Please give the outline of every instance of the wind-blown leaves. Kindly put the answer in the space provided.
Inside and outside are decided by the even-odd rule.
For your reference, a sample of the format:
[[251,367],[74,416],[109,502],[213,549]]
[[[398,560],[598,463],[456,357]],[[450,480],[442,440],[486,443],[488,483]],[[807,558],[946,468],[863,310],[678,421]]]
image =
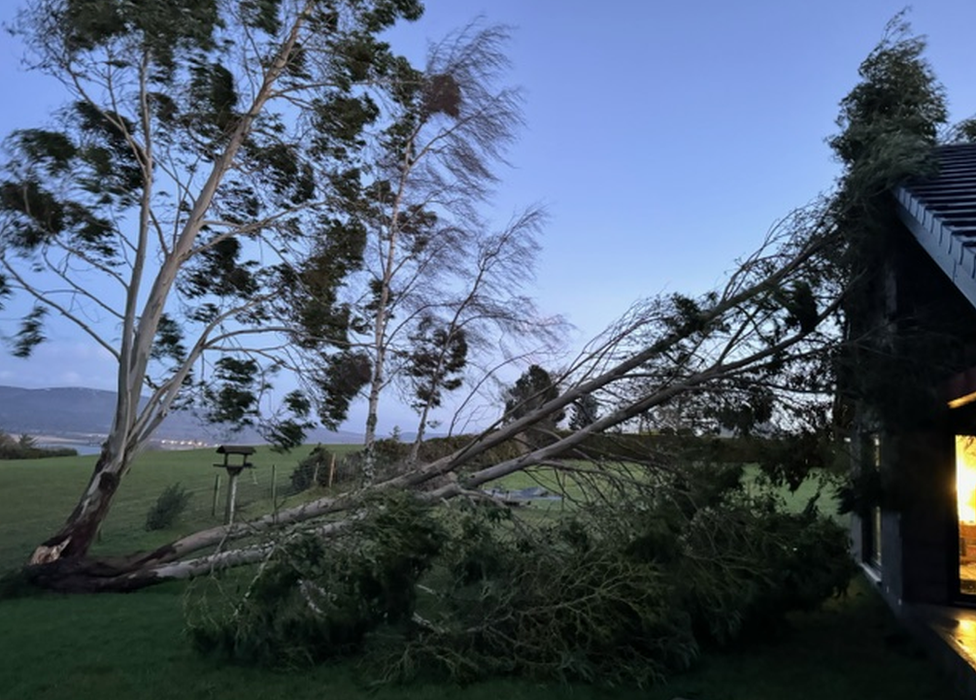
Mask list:
[[[362,264],[363,235],[358,209],[343,210],[338,192],[354,194],[366,161],[362,129],[378,119],[384,84],[378,79],[399,63],[379,35],[399,19],[417,17],[423,7],[415,0],[376,0],[289,2],[278,0],[36,0],[21,12],[15,28],[28,48],[28,64],[54,77],[65,89],[65,102],[50,126],[21,130],[8,137],[0,166],[0,271],[12,293],[33,306],[12,338],[14,353],[25,356],[44,336],[45,316],[60,315],[117,360],[119,393],[110,433],[88,490],[62,529],[38,549],[36,561],[84,556],[131,461],[174,405],[193,408],[215,420],[238,426],[261,421],[259,401],[275,372],[305,366],[322,355],[343,351],[351,315],[339,292],[349,273]],[[291,417],[277,435],[294,445],[305,427],[298,402],[284,408]],[[330,421],[340,420],[347,398],[330,408]],[[327,132],[318,146],[313,136],[316,127]],[[354,393],[355,380],[339,385]]]
[[29,357],[36,346],[43,342],[46,338],[43,332],[43,321],[48,312],[47,308],[36,304],[31,311],[22,319],[20,329],[15,338],[12,353],[15,357],[24,358]]

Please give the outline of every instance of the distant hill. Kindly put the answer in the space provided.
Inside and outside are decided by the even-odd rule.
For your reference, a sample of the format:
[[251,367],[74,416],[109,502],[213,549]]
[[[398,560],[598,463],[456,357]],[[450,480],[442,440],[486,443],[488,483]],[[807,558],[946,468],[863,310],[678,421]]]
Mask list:
[[[63,388],[29,389],[0,385],[0,430],[13,434],[27,434],[37,436],[52,436],[76,439],[97,439],[106,435],[110,426],[115,400],[115,392],[86,388]],[[258,444],[264,441],[255,431],[249,430],[233,433],[225,428],[208,424],[190,412],[175,412],[169,415],[155,435],[159,440],[191,440],[217,444],[225,442],[247,444]],[[316,430],[309,436],[308,441],[329,444],[347,444],[361,442],[363,437],[352,432]]]

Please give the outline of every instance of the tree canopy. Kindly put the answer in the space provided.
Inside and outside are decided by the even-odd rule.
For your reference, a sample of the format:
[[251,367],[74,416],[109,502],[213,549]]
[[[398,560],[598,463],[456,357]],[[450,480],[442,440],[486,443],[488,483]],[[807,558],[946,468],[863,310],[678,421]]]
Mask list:
[[[648,417],[674,406],[699,418],[704,429],[731,428],[744,435],[760,424],[808,438],[828,430],[840,319],[865,258],[856,252],[859,213],[880,205],[896,173],[914,172],[874,131],[866,116],[877,95],[864,88],[843,103],[837,149],[854,159],[837,192],[783,218],[717,289],[698,295],[668,294],[641,300],[553,377],[537,359],[504,395],[505,416],[433,457],[417,458],[347,493],[322,495],[238,526],[219,526],[185,535],[155,550],[111,560],[89,556],[89,548],[134,457],[169,410],[186,402],[206,408],[214,418],[237,423],[257,419],[258,401],[281,370],[296,369],[310,391],[290,393],[276,437],[296,444],[312,416],[335,424],[361,387],[379,388],[396,372],[422,416],[454,388],[476,345],[494,341],[489,330],[524,329],[517,264],[533,251],[542,213],[532,208],[492,234],[467,209],[495,180],[490,170],[518,119],[505,109],[510,93],[485,92],[470,99],[464,71],[495,70],[501,57],[481,34],[481,65],[452,65],[467,46],[426,72],[414,69],[379,38],[394,21],[418,17],[420,6],[407,0],[320,0],[147,5],[145,17],[120,0],[46,0],[24,14],[22,29],[33,43],[37,67],[60,76],[70,92],[60,128],[27,130],[12,134],[0,184],[0,258],[7,292],[32,299],[15,348],[25,353],[42,338],[46,314],[60,312],[118,359],[119,392],[113,427],[84,494],[64,526],[36,549],[28,572],[34,581],[62,590],[125,590],[263,561],[309,534],[321,549],[356,529],[363,513],[394,492],[421,509],[459,497],[475,503],[491,498],[482,485],[537,464],[575,470],[563,457],[585,458],[596,434],[639,428]],[[585,475],[594,503],[669,470],[668,456],[654,453],[618,460],[642,474],[599,469]],[[888,59],[918,60],[921,48],[911,39],[894,39],[874,53],[864,73],[887,81]],[[933,131],[912,116],[911,138],[894,135],[920,163]],[[939,90],[920,87],[907,110],[938,118]],[[591,405],[595,396],[601,410],[583,415],[568,432],[555,429],[570,407]],[[457,125],[473,103],[485,130],[466,133]],[[890,73],[911,80],[929,76],[924,68]],[[148,18],[173,23],[156,35]],[[448,158],[422,161],[443,145]],[[873,159],[892,168],[859,168]],[[458,271],[449,261],[464,248]]]
[[863,429],[876,429],[880,421],[891,428],[910,426],[932,415],[938,382],[965,364],[958,320],[971,312],[952,294],[942,294],[936,303],[907,291],[925,265],[918,265],[919,252],[909,238],[895,233],[901,231],[892,189],[911,178],[934,174],[937,167],[934,149],[948,137],[958,137],[965,129],[948,130],[947,97],[925,55],[926,39],[913,34],[902,12],[888,23],[884,37],[859,67],[860,82],[841,100],[837,123],[841,131],[828,140],[843,168],[829,211],[839,234],[835,269],[845,293],[842,309],[843,342],[839,344],[837,367],[839,423],[849,426],[855,419]]
[[[0,281],[4,294],[31,302],[16,337],[15,351],[23,356],[44,339],[43,321],[53,312],[69,320],[118,362],[118,401],[110,433],[88,488],[66,526],[37,551],[37,562],[86,553],[122,477],[161,421],[176,406],[196,405],[216,420],[240,425],[258,421],[260,397],[271,388],[274,373],[345,347],[350,317],[338,293],[348,274],[361,266],[365,240],[362,222],[334,204],[342,192],[358,187],[367,161],[363,134],[380,118],[376,94],[407,66],[378,36],[399,19],[417,19],[423,8],[415,0],[193,2],[97,0],[42,0],[21,13],[17,28],[30,48],[33,67],[62,81],[68,98],[53,127],[24,128],[8,137],[0,178]],[[318,411],[327,424],[339,421],[361,383],[348,363],[310,377],[310,384],[324,394]],[[316,395],[295,394],[283,403],[293,413],[268,436],[295,444],[309,419]]]

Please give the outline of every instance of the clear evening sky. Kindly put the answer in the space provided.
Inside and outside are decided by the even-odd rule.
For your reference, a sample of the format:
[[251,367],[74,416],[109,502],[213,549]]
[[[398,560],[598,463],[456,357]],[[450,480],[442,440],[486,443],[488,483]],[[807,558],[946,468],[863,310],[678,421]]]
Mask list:
[[[745,0],[735,3],[718,0],[428,0],[425,18],[392,34],[395,47],[420,61],[426,39],[436,39],[478,17],[513,27],[511,83],[524,88],[526,128],[509,155],[513,168],[504,171],[494,207],[501,224],[520,206],[543,202],[550,214],[534,292],[544,310],[565,315],[579,330],[571,350],[609,324],[637,298],[662,292],[698,293],[718,284],[737,258],[753,250],[776,220],[830,188],[839,169],[823,139],[836,132],[837,103],[858,80],[857,67],[881,37],[886,22],[905,6],[902,0]],[[976,3],[972,0],[924,0],[907,15],[916,33],[928,37],[927,57],[947,90],[953,122],[976,114]],[[109,359],[64,327],[58,327],[29,362],[0,354],[0,383],[24,387],[77,386],[114,389]],[[0,35],[0,133],[41,123],[62,98],[57,85],[22,71],[17,40]],[[408,414],[389,413],[379,428],[384,435],[396,424],[412,427]],[[20,1],[0,0],[0,22],[10,22]],[[10,313],[0,313],[3,332],[10,332]],[[359,430],[363,420],[356,415],[348,427]]]

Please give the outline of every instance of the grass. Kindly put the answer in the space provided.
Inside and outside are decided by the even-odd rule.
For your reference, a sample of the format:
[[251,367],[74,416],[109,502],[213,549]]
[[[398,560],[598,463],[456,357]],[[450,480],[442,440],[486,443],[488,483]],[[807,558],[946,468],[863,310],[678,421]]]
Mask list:
[[[150,700],[236,699],[389,698],[450,700],[507,697],[518,699],[548,698],[669,700],[678,697],[706,700],[849,700],[878,697],[888,700],[917,700],[952,697],[952,690],[916,645],[899,628],[880,599],[863,580],[857,580],[847,596],[814,613],[792,615],[789,628],[778,639],[742,644],[730,652],[705,655],[693,672],[673,678],[668,686],[646,690],[550,685],[518,680],[497,680],[464,687],[419,683],[404,687],[372,689],[353,664],[336,664],[290,673],[223,665],[193,653],[182,634],[184,586],[175,582],[129,595],[61,596],[48,594],[0,601],[0,697],[59,700],[133,696]],[[210,515],[214,453],[209,450],[144,454],[125,483],[117,506],[104,527],[99,549],[110,553],[154,546],[190,530],[220,521]],[[93,456],[22,462],[0,462],[0,569],[20,565],[33,546],[55,529],[72,507],[92,468]],[[259,468],[241,478],[241,497],[250,513],[270,506],[270,464],[277,462],[279,493],[285,493],[292,467],[307,451],[286,457],[261,450],[253,458]],[[142,530],[146,511],[165,486],[178,481],[195,493],[188,510],[175,529],[152,534]]]
[[130,595],[48,596],[0,601],[0,686],[4,697],[38,700],[100,700],[107,697],[136,697],[148,700],[213,700],[357,698],[440,699],[548,698],[669,700],[676,697],[710,700],[860,700],[882,696],[886,700],[918,700],[951,698],[953,692],[918,648],[898,629],[884,605],[862,580],[853,586],[849,596],[816,613],[794,615],[784,637],[767,643],[745,645],[732,652],[706,656],[694,672],[673,678],[669,685],[646,690],[554,685],[512,680],[496,680],[465,687],[424,683],[372,689],[352,664],[333,664],[309,670],[286,673],[218,664],[195,655],[182,637],[182,586],[170,584]]
[[[223,460],[211,449],[184,451],[155,451],[142,454],[123,481],[94,553],[117,554],[160,546],[177,536],[222,523],[228,477],[223,469],[215,469],[212,465]],[[0,461],[0,571],[15,567],[25,561],[35,546],[59,527],[76,503],[92,472],[97,456],[81,456],[34,460]],[[278,507],[288,507],[311,494],[295,495],[290,493],[290,475],[297,464],[312,448],[304,448],[287,455],[275,453],[266,447],[259,447],[250,460],[257,468],[242,472],[238,482],[238,513],[244,518],[268,512],[272,509],[272,465],[277,465],[275,471]],[[178,482],[194,495],[173,529],[151,532],[144,531],[146,513],[166,487]],[[221,476],[216,515],[211,515],[215,478]],[[337,451],[353,451],[355,446],[340,446]]]
[[[530,468],[511,474],[489,483],[484,486],[514,491],[539,486],[555,493],[563,493],[568,495],[570,501],[583,496],[588,487],[586,477],[562,476],[554,468],[544,466]],[[778,489],[786,508],[795,512],[801,511],[813,498],[823,514],[841,519],[837,511],[837,499],[833,486],[816,478],[812,478],[804,481],[796,491],[791,492],[786,489]],[[743,482],[747,490],[767,489],[758,465],[746,465]],[[533,501],[531,505],[535,511],[546,513],[572,505],[568,502],[558,501]],[[643,472],[639,469],[626,477],[640,479]],[[606,468],[617,469],[624,476],[622,467],[618,465]]]

